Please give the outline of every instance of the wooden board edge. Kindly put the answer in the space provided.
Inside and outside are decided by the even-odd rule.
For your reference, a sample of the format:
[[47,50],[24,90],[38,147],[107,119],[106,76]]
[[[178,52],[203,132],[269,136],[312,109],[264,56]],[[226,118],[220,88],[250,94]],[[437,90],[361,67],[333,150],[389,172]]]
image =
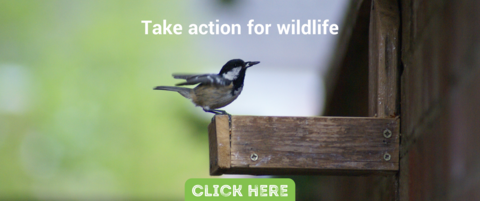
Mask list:
[[229,115],[215,115],[212,119],[212,121],[208,127],[209,133],[210,171],[210,175],[222,175],[226,170],[230,168],[231,159],[230,158],[230,124]]

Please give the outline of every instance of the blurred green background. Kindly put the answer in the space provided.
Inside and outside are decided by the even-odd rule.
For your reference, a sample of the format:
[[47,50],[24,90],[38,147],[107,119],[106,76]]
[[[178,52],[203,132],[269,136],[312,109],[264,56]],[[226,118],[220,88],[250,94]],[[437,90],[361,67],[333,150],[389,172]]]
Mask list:
[[187,101],[179,102],[180,96],[175,93],[152,91],[153,86],[174,84],[175,80],[170,77],[172,72],[202,72],[194,64],[200,60],[190,49],[192,39],[181,35],[145,35],[142,20],[152,20],[158,24],[163,19],[184,25],[189,23],[186,1],[16,1],[0,0],[0,200],[103,199],[157,199],[174,200],[183,199],[184,183],[189,178],[208,177],[209,167],[208,163],[207,120],[191,114],[186,108]]

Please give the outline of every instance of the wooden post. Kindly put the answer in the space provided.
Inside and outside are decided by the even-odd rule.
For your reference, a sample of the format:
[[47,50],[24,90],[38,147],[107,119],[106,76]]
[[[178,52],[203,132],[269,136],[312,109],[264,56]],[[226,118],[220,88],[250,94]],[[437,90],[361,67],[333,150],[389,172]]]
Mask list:
[[372,2],[372,7],[370,15],[369,52],[369,116],[384,117],[393,117],[398,114],[399,98],[399,86],[398,55],[399,27],[400,21],[398,5],[398,1],[384,0],[376,0]]
[[399,134],[398,118],[344,117],[280,117],[258,116],[232,116],[230,123],[227,115],[216,115],[209,127],[210,155],[210,175],[233,174],[274,175],[285,174],[293,175],[308,174],[339,174],[346,175],[369,174],[393,174],[398,170]]
[[[399,80],[400,75],[398,54],[400,50],[399,41],[399,37],[400,17],[398,5],[398,1],[386,0],[372,0],[370,16],[369,39],[369,116],[373,116],[382,118],[387,117],[395,117],[399,115],[400,101],[400,95]],[[368,200],[398,200],[398,174],[378,177],[370,177],[358,185],[363,185],[368,184],[373,190],[374,194],[382,196],[368,198]],[[398,154],[394,158],[400,158]]]

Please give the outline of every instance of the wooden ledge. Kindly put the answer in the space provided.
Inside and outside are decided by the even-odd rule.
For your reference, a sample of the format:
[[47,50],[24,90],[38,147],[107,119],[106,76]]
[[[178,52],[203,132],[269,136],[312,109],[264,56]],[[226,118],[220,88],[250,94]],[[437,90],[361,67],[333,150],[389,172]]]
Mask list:
[[209,126],[210,168],[210,175],[233,174],[274,175],[331,174],[351,175],[366,174],[394,174],[399,169],[399,118],[349,117],[281,117],[259,116],[231,116],[231,123],[227,115],[216,115]]

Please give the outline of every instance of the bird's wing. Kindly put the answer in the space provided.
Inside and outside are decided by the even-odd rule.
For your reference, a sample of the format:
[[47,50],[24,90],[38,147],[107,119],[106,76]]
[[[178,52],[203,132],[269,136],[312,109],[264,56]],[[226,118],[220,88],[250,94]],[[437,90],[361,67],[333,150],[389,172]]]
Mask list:
[[184,79],[187,81],[180,83],[176,84],[176,86],[189,85],[200,84],[198,83],[205,84],[224,85],[228,85],[232,82],[231,81],[220,76],[216,74],[202,74],[198,75],[190,74],[173,74],[174,79]]

